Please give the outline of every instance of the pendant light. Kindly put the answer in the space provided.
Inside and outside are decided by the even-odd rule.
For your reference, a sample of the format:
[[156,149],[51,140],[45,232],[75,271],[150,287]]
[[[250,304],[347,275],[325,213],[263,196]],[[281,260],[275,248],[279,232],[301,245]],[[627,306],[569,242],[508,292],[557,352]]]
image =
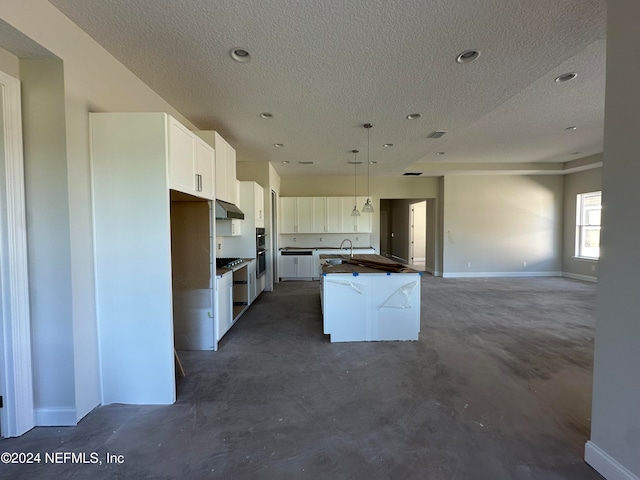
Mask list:
[[367,129],[367,199],[362,209],[362,213],[373,213],[374,209],[371,202],[370,191],[370,158],[369,160],[370,152],[370,129],[374,126],[370,123],[364,124],[364,128]]
[[352,153],[354,153],[354,162],[353,160],[354,166],[354,205],[353,209],[351,213],[351,216],[360,216],[360,212],[358,211],[357,204],[357,199],[356,180],[357,160],[357,156],[358,150],[352,150]]

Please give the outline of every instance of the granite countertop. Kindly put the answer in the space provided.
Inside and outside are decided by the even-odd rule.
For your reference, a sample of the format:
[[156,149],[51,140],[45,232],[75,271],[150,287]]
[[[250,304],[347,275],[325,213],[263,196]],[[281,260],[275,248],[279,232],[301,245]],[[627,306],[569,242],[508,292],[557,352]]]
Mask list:
[[323,274],[386,274],[387,272],[396,273],[420,273],[411,268],[382,256],[374,254],[354,254],[352,258],[348,255],[342,255],[320,254],[320,260],[335,259],[342,259],[345,263],[334,265],[324,264],[322,268]]
[[243,262],[232,266],[233,267],[216,267],[215,274],[216,272],[216,276],[221,276],[227,273],[235,271],[243,267],[248,266],[248,263],[255,259],[251,258],[242,258]]

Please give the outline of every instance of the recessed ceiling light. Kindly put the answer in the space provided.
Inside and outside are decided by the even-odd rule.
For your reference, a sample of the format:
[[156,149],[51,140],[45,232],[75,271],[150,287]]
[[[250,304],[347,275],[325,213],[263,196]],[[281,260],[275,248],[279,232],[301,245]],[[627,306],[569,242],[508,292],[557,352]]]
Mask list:
[[441,156],[439,155],[443,155],[446,153],[444,152],[437,152],[436,155]]
[[300,161],[297,163],[304,165],[309,165],[315,163],[312,161]]
[[364,163],[361,161],[349,161],[348,163],[350,164],[357,165]]
[[572,131],[577,129],[577,127],[575,126],[571,126],[564,129],[566,130],[570,130]]
[[384,146],[382,147],[389,148],[394,146],[394,144],[392,143],[386,143],[382,145]]
[[273,117],[272,113],[264,112],[260,114],[260,117],[264,119],[272,119]]
[[277,148],[283,148],[284,146],[284,144],[280,143],[275,143],[273,146]]
[[371,166],[372,165],[379,163],[376,161],[371,161],[369,162]]
[[572,80],[576,78],[577,74],[572,72],[571,73],[567,73],[557,76],[554,81],[557,82],[564,82]]
[[290,164],[290,161],[286,160],[281,162],[284,164]]
[[231,58],[236,61],[241,63],[245,63],[249,62],[251,57],[249,53],[246,49],[240,48],[233,48],[230,52]]
[[410,120],[416,120],[420,118],[421,118],[421,114],[417,113],[413,113],[406,116],[406,118]]
[[476,50],[466,50],[457,56],[456,61],[457,63],[462,64],[471,62],[478,58],[480,54],[480,52]]

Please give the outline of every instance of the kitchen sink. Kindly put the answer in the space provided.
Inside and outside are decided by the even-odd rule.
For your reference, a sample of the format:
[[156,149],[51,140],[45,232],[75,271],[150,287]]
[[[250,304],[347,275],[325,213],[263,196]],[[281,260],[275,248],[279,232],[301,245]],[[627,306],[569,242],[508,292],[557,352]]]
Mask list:
[[344,260],[339,258],[333,258],[329,259],[326,259],[325,262],[330,265],[338,265],[344,263]]

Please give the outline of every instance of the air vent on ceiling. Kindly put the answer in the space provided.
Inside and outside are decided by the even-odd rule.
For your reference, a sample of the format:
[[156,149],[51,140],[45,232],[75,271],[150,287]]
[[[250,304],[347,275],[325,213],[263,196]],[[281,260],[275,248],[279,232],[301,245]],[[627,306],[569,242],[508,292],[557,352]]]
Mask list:
[[428,135],[428,138],[432,138],[435,139],[440,138],[446,134],[447,133],[449,133],[446,131],[435,131]]
[[405,176],[418,176],[422,175],[422,172],[406,172],[402,174]]

